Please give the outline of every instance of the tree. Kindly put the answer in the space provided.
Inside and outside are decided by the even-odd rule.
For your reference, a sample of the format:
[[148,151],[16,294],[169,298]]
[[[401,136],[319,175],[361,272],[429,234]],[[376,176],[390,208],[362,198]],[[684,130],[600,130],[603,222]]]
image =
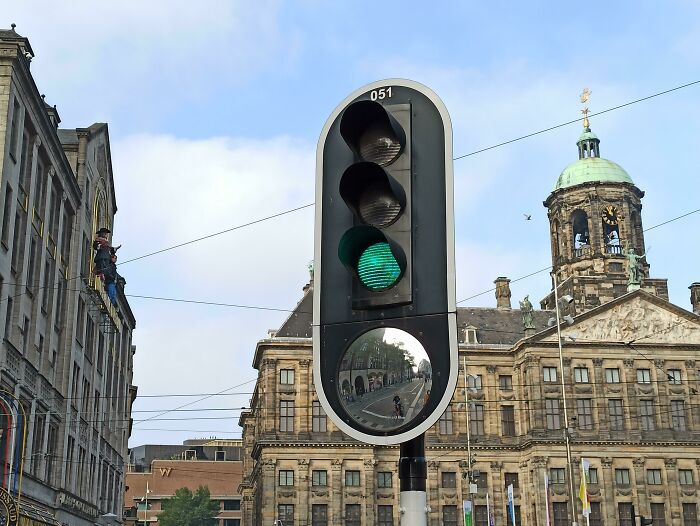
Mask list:
[[218,521],[215,517],[220,513],[220,507],[218,501],[212,501],[210,497],[210,493],[207,486],[199,486],[194,494],[190,489],[185,487],[177,490],[174,497],[168,501],[166,506],[162,512],[158,515],[158,522],[160,526],[218,526]]

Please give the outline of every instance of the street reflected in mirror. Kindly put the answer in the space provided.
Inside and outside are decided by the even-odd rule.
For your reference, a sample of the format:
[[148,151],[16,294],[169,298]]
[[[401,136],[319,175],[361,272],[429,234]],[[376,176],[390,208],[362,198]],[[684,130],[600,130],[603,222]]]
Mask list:
[[431,393],[432,377],[431,363],[425,350],[418,340],[407,332],[393,328],[377,328],[364,333],[351,344],[344,353],[338,374],[338,385],[341,402],[344,408],[353,419],[368,430],[385,431],[392,431],[416,419],[428,402]]

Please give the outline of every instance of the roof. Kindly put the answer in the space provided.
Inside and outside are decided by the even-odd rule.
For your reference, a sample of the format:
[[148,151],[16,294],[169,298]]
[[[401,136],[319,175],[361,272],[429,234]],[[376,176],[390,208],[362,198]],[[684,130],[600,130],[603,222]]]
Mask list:
[[[457,317],[458,327],[472,326],[476,328],[477,340],[479,344],[504,344],[511,345],[526,336],[521,311],[517,309],[506,309],[469,307],[457,309]],[[307,287],[301,300],[276,333],[275,337],[298,338],[312,338],[312,324],[313,292],[311,287]],[[552,316],[552,312],[534,310],[533,315],[533,321],[537,332],[547,328],[547,322]]]
[[597,157],[586,157],[573,162],[562,171],[556,183],[554,190],[566,188],[585,183],[594,182],[627,183],[634,184],[631,178],[628,174],[621,166],[614,162],[609,160]]

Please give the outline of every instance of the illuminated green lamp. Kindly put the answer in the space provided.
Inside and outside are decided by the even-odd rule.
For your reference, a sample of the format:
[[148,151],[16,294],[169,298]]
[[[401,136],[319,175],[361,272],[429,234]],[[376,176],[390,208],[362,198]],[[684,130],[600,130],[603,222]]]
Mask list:
[[385,242],[377,242],[366,248],[362,253],[357,264],[357,272],[362,284],[372,291],[380,291],[385,290],[393,286],[399,279],[402,272],[400,266],[391,250],[389,243]]

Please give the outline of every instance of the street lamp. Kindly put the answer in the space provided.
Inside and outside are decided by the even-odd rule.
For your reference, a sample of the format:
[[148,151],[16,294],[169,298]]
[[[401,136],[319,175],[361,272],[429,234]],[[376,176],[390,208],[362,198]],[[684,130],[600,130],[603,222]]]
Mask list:
[[[564,430],[569,478],[569,491],[572,514],[572,526],[578,526],[576,510],[571,449],[571,443],[569,429],[569,423],[564,375],[564,369],[561,328],[561,318],[558,290],[559,286],[557,280],[556,273],[552,272],[551,275],[553,279],[554,289],[556,319],[557,333],[557,337],[561,376],[561,387],[565,426]],[[569,295],[562,296],[562,301],[569,303],[573,302],[573,298]],[[562,317],[568,324],[572,324],[574,320],[570,315]]]

